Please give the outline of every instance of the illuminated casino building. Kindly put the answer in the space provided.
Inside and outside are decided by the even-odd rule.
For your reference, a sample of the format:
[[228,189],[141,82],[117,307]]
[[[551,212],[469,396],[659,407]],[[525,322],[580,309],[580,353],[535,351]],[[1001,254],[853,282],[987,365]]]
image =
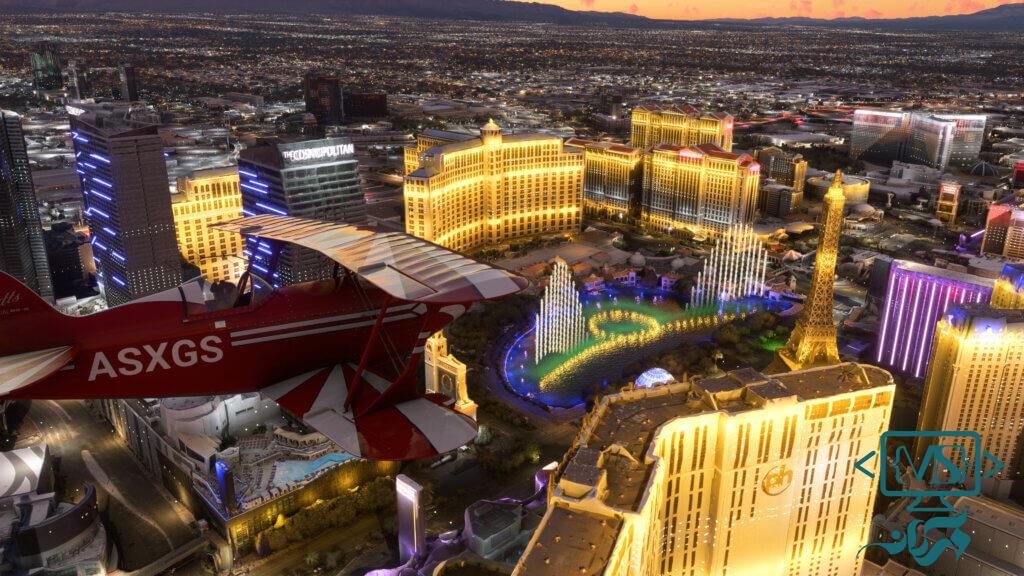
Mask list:
[[[1021,476],[1021,453],[1024,430],[1024,404],[1020,400],[1024,392],[1024,310],[1002,310],[980,305],[955,305],[943,316],[935,330],[934,349],[927,373],[918,430],[953,430],[976,431],[981,435],[984,449],[1004,463],[1005,467],[994,474],[997,479],[1015,479]],[[943,442],[940,437],[917,440],[916,450],[919,459],[930,444]],[[994,464],[986,462],[986,472]]]
[[855,110],[850,152],[852,157],[887,162],[897,160],[908,161],[944,170],[948,165],[967,166],[977,161],[984,135],[987,117],[983,115],[891,111],[876,109]]
[[810,291],[801,313],[785,347],[777,352],[777,358],[769,368],[771,372],[794,370],[816,366],[837,364],[839,360],[836,328],[834,318],[834,285],[845,202],[841,172],[837,169],[832,185],[824,197],[820,235],[816,253]]
[[685,229],[698,236],[714,237],[723,234],[735,224],[752,224],[755,214],[760,178],[760,166],[748,155],[732,154],[713,144],[703,144],[687,147],[670,144],[658,144],[644,157],[641,215],[644,224],[669,231]]
[[943,181],[940,185],[936,208],[936,218],[949,226],[954,225],[958,210],[961,187],[959,183],[952,181]]
[[241,217],[242,202],[237,168],[233,166],[195,171],[191,174],[178,177],[176,193],[172,195],[172,206],[177,242],[183,256],[189,262],[200,268],[204,277],[210,282],[223,281],[236,282],[245,269],[246,263],[242,253],[243,241],[240,235],[210,228],[212,224]]
[[723,112],[706,112],[691,106],[681,106],[641,105],[632,109],[630,145],[638,148],[646,149],[662,144],[670,144],[678,146],[690,146],[711,143],[727,152],[731,152],[734,121],[732,116]]
[[86,219],[90,229],[93,254],[108,304],[116,305],[178,286],[182,280],[182,268],[176,243],[167,173],[162,143],[152,116],[145,111],[107,104],[90,107],[71,119],[71,132],[84,201]]
[[538,364],[547,354],[567,352],[581,342],[586,336],[586,325],[581,299],[573,281],[570,268],[564,260],[556,259],[549,280],[539,304],[540,308],[535,318],[535,360]]
[[859,550],[869,539],[878,478],[859,473],[853,464],[875,447],[888,427],[894,391],[891,374],[875,366],[846,363],[767,376],[749,368],[689,383],[673,383],[606,396],[585,419],[580,432],[561,466],[556,470],[545,516],[512,574],[526,576],[597,574],[608,576],[705,576],[722,575],[849,576],[859,574],[863,556]]
[[[240,154],[238,169],[243,215],[276,214],[358,225],[366,223],[366,205],[361,187],[354,147],[347,138],[324,139],[289,142],[282,141],[268,142],[243,150]],[[281,252],[273,279],[274,285],[284,285],[324,278],[334,265],[318,252],[294,246],[285,246]],[[249,238],[245,250],[254,270],[267,275],[271,267],[270,257],[272,250],[264,241]]]
[[993,290],[994,280],[987,278],[902,260],[894,260],[891,265],[876,347],[875,362],[895,372],[922,379],[927,372],[936,324],[952,306],[963,304],[988,304]]
[[480,138],[431,130],[418,138],[416,148],[406,148],[406,165],[408,170],[414,156],[417,167],[405,175],[404,194],[407,233],[458,251],[501,248],[511,243],[539,237],[576,234],[580,229],[583,198],[584,153],[578,149],[565,146],[561,138],[545,134],[531,133],[504,135],[498,125],[490,121],[480,129]]
[[992,308],[1017,309],[1024,309],[1024,263],[1006,264],[993,288],[991,302]]
[[584,211],[587,215],[608,217],[622,219],[634,215],[638,209],[642,184],[643,153],[641,149],[615,143],[591,141],[573,138],[565,142],[567,146],[582,148],[585,156],[584,189]]
[[1019,259],[1024,259],[1024,209],[1012,204],[992,204],[989,208],[986,219],[985,229],[981,245],[982,254],[992,254],[1006,256]]
[[24,135],[21,117],[14,112],[0,109],[0,269],[18,280],[47,300],[53,300],[53,291],[51,275]]
[[750,226],[743,225],[732,228],[717,242],[692,288],[690,304],[693,308],[733,301],[745,297],[762,297],[765,292],[765,278],[767,266],[767,251]]
[[1024,188],[1024,161],[1019,161],[1015,163],[1013,170],[1011,184],[1015,188]]

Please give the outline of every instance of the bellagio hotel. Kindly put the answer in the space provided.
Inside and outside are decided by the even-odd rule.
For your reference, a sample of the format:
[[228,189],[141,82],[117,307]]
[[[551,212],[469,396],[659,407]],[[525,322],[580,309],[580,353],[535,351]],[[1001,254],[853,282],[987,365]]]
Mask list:
[[[512,574],[524,576],[564,576],[570,574],[601,574],[607,576],[852,576],[860,574],[863,555],[858,551],[868,541],[878,478],[859,473],[853,464],[877,448],[881,434],[888,429],[894,391],[891,374],[874,366],[845,363],[767,376],[748,368],[690,383],[673,383],[606,396],[586,418],[569,454],[555,472],[545,515]],[[866,466],[878,467],[877,457]]]
[[503,135],[500,127],[491,120],[481,128],[479,137],[462,134],[432,130],[418,136],[416,147],[406,148],[404,194],[407,233],[458,251],[497,249],[515,242],[544,236],[577,234],[581,226],[583,187],[584,157],[582,150],[564,145],[560,137],[541,134],[521,134]]
[[214,223],[240,218],[242,214],[242,205],[237,168],[232,166],[197,171],[177,179],[177,191],[172,196],[172,209],[178,247],[185,259],[200,269],[204,277],[210,282],[221,281],[236,282],[245,269],[246,263],[242,256],[243,242],[241,235],[209,228]]
[[733,154],[714,144],[707,143],[690,146],[660,144],[650,149],[644,160],[641,208],[641,218],[646,225],[668,231],[687,229],[699,236],[715,237],[724,233],[735,224],[751,224],[754,218],[760,179],[760,165],[748,155]]

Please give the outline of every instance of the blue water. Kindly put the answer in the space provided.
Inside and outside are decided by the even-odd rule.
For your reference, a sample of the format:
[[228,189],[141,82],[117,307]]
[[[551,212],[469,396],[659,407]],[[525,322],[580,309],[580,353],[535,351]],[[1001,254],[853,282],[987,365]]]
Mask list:
[[273,482],[275,486],[281,487],[288,483],[299,481],[325,468],[351,460],[352,456],[345,453],[329,453],[315,460],[308,461],[296,460],[279,461],[276,465],[276,471]]

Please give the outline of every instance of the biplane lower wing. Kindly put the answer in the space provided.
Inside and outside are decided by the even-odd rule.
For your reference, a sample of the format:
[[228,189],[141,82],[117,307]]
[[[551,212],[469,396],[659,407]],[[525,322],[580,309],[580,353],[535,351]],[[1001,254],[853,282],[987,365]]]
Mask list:
[[[355,376],[358,366],[340,364],[300,375],[263,389],[263,394],[351,454],[362,458],[410,460],[432,457],[452,451],[470,442],[476,436],[476,424],[468,417],[444,405],[445,398],[435,395],[423,395],[377,409],[364,415],[358,415],[343,407],[348,388]],[[370,394],[381,394],[391,383],[372,372],[364,371],[362,376],[369,385]]]

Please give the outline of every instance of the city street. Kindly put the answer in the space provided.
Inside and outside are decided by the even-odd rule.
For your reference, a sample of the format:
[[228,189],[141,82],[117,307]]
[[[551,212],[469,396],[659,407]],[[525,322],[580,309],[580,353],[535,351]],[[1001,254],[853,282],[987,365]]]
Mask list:
[[97,489],[98,501],[105,520],[113,524],[106,528],[119,546],[121,570],[132,570],[142,567],[195,537],[189,514],[181,505],[177,504],[145,474],[128,449],[106,421],[89,411],[82,401],[47,401],[33,401],[23,424],[17,447],[42,442],[49,446],[55,462],[58,489],[62,491],[64,500],[76,501],[81,497],[83,484],[90,481]]

